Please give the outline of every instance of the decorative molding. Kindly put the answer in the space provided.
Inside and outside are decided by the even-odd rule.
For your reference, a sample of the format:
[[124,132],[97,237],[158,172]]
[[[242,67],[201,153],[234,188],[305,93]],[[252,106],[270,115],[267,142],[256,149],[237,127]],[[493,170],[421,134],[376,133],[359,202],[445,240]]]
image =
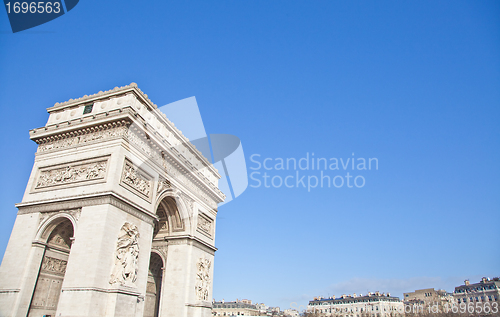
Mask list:
[[18,215],[41,212],[39,213],[72,209],[81,208],[87,206],[101,205],[110,204],[135,217],[153,226],[154,220],[158,217],[151,213],[130,203],[123,197],[111,192],[101,192],[87,197],[76,196],[68,197],[64,200],[54,201],[40,201],[23,204],[23,203],[15,205],[18,209]]
[[213,247],[215,246],[210,245],[196,237],[191,241],[190,245],[191,245],[213,256],[215,255],[215,251],[217,251],[217,248]]
[[0,294],[5,293],[19,293],[20,291],[20,289],[0,289]]
[[140,197],[150,202],[152,197],[152,177],[141,169],[136,166],[129,160],[125,158],[123,170],[120,184],[134,193]]
[[41,268],[42,271],[53,273],[59,275],[64,275],[66,271],[67,263],[67,261],[51,257],[45,256],[42,263]]
[[196,264],[197,271],[196,278],[196,283],[195,288],[196,296],[197,300],[204,301],[209,301],[209,290],[211,281],[210,279],[210,275],[211,261],[203,257],[198,260]]
[[109,156],[104,158],[96,158],[51,166],[43,167],[39,168],[36,183],[35,181],[33,191],[43,190],[47,190],[55,187],[72,184],[93,181],[105,181],[106,174]]
[[131,288],[124,286],[120,286],[119,288],[107,289],[100,288],[94,287],[88,287],[68,288],[64,288],[63,287],[62,292],[93,292],[112,293],[117,293],[134,296],[139,297],[141,297],[141,293],[137,292],[135,288]]
[[114,284],[119,283],[120,285],[135,286],[134,284],[137,278],[138,268],[138,260],[139,250],[138,239],[140,236],[137,226],[131,224],[127,222],[125,222],[120,231],[115,252],[115,262],[109,283]]
[[40,138],[35,140],[38,145],[38,152],[41,153],[68,148],[71,147],[94,143],[98,141],[103,141],[109,139],[124,137],[127,133],[128,127],[131,122],[127,120],[118,121],[100,124],[92,127],[88,127],[69,132]]
[[[209,244],[206,242],[195,236],[190,235],[186,236],[185,235],[181,236],[172,236],[163,238],[167,241],[167,246],[174,245],[186,245],[195,247],[209,254],[214,255],[217,250],[214,246]],[[161,240],[156,240],[159,241]]]
[[207,236],[212,239],[213,237],[213,220],[206,215],[200,211],[198,212],[197,225],[197,231]]
[[190,307],[196,308],[209,309],[211,310],[212,308],[212,303],[207,301],[202,301],[202,302],[195,304],[190,303],[186,303],[185,306]]

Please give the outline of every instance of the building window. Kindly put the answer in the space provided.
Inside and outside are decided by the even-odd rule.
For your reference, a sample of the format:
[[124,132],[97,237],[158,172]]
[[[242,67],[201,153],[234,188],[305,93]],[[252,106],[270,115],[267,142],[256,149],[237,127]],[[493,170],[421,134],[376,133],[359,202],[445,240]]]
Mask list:
[[87,114],[92,112],[93,106],[93,104],[89,104],[91,105],[86,105],[84,108],[83,114]]

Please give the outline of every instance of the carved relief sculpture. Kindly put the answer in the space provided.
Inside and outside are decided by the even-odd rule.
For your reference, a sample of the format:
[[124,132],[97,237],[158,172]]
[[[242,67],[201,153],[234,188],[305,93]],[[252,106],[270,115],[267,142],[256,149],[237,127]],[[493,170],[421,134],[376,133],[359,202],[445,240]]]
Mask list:
[[59,139],[48,138],[35,141],[39,144],[38,151],[41,152],[66,148],[96,141],[100,141],[111,138],[125,135],[128,130],[127,126],[128,122],[124,121],[122,122],[115,122],[112,124],[96,126],[92,128],[84,129],[63,135],[58,135]]
[[158,181],[157,192],[158,194],[162,192],[162,191],[166,189],[171,188],[171,184],[170,181],[160,176]]
[[197,263],[197,270],[195,290],[197,299],[203,301],[209,301],[209,291],[210,281],[210,270],[211,264],[210,260],[204,258],[200,258]]
[[206,216],[199,212],[197,226],[197,230],[211,237],[212,235],[212,221],[206,217]]
[[126,160],[123,172],[122,178],[122,182],[141,194],[149,198],[151,193],[151,180],[147,178],[144,174],[140,172],[138,168],[134,167],[133,164]]
[[105,176],[107,164],[107,160],[103,160],[96,162],[75,164],[57,168],[42,170],[40,171],[38,180],[36,184],[35,189],[45,188],[51,186],[62,185],[70,183],[99,179],[103,179]]
[[45,271],[51,272],[64,275],[66,271],[67,261],[45,256],[43,259],[43,261],[41,269]]
[[110,284],[118,283],[121,285],[135,286],[133,284],[136,280],[138,271],[138,267],[137,263],[139,251],[138,240],[139,236],[138,227],[127,222],[122,227],[120,232],[115,253],[115,261],[110,281]]

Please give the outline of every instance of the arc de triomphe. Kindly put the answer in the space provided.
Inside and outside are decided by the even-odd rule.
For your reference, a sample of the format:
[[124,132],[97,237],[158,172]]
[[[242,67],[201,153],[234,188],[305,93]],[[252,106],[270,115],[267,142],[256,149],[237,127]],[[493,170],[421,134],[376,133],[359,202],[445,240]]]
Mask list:
[[154,317],[211,316],[215,223],[218,203],[224,200],[224,195],[218,188],[219,173],[212,165],[162,113],[134,83],[127,86],[58,104],[48,109],[49,117],[46,126],[30,131],[30,138],[38,144],[33,168],[21,203],[17,204],[18,214],[0,269],[0,316],[87,316]]

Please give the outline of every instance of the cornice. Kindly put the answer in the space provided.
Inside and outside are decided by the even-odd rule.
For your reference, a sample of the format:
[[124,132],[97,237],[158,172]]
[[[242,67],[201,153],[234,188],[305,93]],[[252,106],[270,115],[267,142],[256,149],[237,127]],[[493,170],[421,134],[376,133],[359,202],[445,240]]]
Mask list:
[[141,89],[139,89],[136,83],[132,82],[131,84],[105,91],[99,91],[98,93],[90,95],[85,95],[82,97],[75,99],[71,99],[67,101],[61,103],[57,102],[53,107],[47,108],[48,113],[54,112],[69,107],[84,103],[89,103],[94,101],[111,97],[118,95],[125,94],[128,92],[133,92],[146,104],[152,109],[156,109],[157,105],[155,104],[149,99],[147,94],[143,93]]
[[[182,234],[184,235],[170,236],[164,237],[164,241],[165,239],[167,243],[167,245],[178,245],[185,244],[194,246],[205,251],[209,250],[212,255],[218,250],[216,247],[210,244],[195,236],[188,234]],[[163,241],[161,240],[152,240],[158,242]]]
[[18,209],[18,214],[24,214],[40,212],[46,212],[79,208],[87,206],[110,204],[134,216],[151,224],[156,220],[159,220],[157,216],[146,209],[136,204],[124,197],[116,193],[107,191],[91,194],[69,196],[64,198],[43,200],[26,202],[19,203],[15,205]]
[[142,297],[143,295],[134,288],[132,288],[124,286],[120,286],[120,288],[112,288],[108,289],[96,287],[68,287],[62,288],[61,292],[90,292],[88,291],[107,293],[118,293],[131,296]]
[[96,115],[90,115],[79,119],[75,119],[58,124],[54,124],[30,130],[30,139],[38,144],[50,141],[92,132],[99,130],[111,128],[116,126],[129,125],[131,124],[133,118],[137,117],[137,113],[130,107],[124,108]]

